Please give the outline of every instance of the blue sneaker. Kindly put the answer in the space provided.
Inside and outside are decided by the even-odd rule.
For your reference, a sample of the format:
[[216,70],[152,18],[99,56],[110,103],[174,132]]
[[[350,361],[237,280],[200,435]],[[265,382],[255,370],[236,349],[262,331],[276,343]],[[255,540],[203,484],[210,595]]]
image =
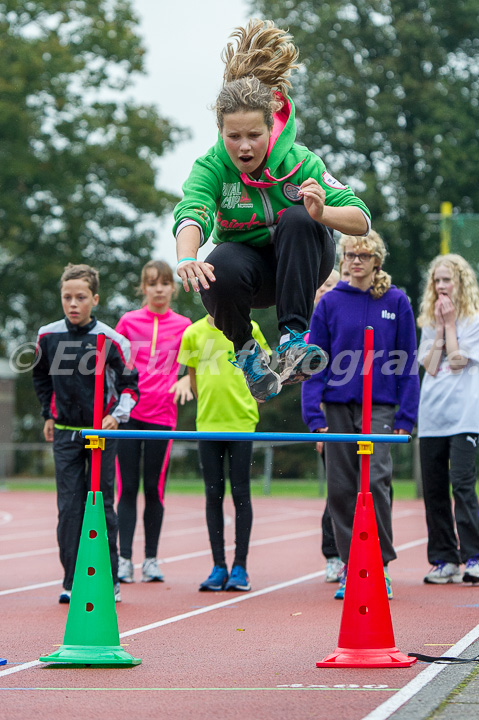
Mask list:
[[338,599],[343,600],[344,598],[346,581],[347,573],[347,564],[345,564],[340,574],[339,579],[339,586],[334,595],[334,599]]
[[384,574],[387,592],[387,595],[389,600],[393,599],[393,594],[390,576],[389,577],[388,570],[388,569],[385,565],[384,570]]
[[219,566],[215,565],[211,573],[207,579],[199,586],[199,591],[220,591],[224,589],[228,579],[228,573],[227,569]]
[[228,591],[241,591],[245,592],[251,590],[251,586],[249,580],[246,570],[241,566],[235,565],[232,569],[228,582],[226,583],[225,590]]
[[309,345],[304,341],[304,337],[309,331],[298,333],[285,328],[290,334],[290,339],[282,343],[276,348],[278,364],[278,368],[282,385],[289,385],[295,383],[301,382],[324,369],[328,363],[328,356],[322,349],[315,345]]
[[281,389],[281,382],[278,374],[273,371],[269,366],[269,357],[265,350],[261,348],[256,341],[252,341],[252,349],[248,349],[249,343],[241,350],[235,353],[236,360],[233,364],[242,370],[248,387],[251,394],[258,403],[265,402],[278,395]]

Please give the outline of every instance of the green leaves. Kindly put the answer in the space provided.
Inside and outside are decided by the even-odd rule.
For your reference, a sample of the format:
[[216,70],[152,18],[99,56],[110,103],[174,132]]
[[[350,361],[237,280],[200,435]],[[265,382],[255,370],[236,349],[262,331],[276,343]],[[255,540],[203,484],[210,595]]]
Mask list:
[[[155,223],[162,214],[170,211],[178,198],[159,189],[156,178],[156,161],[182,139],[184,132],[160,116],[157,107],[136,104],[124,95],[135,73],[143,72],[144,49],[129,0],[11,0],[0,2],[0,269],[2,280],[0,287],[0,353],[8,355],[20,343],[34,340],[38,327],[61,316],[58,281],[65,264],[84,262],[99,268],[101,281],[99,317],[114,326],[122,312],[136,305],[135,291],[143,264],[152,257]],[[18,412],[21,417],[36,407],[31,390],[31,379],[28,374],[19,376]]]
[[355,188],[371,209],[374,227],[384,236],[391,253],[385,269],[392,271],[394,283],[406,288],[416,308],[420,288],[422,267],[439,251],[439,236],[428,219],[429,213],[438,213],[441,201],[448,200],[461,212],[478,212],[479,188],[473,180],[479,149],[479,67],[476,60],[479,47],[479,19],[476,3],[468,0],[453,4],[405,0],[329,0],[325,4],[309,0],[277,0],[272,3],[259,0],[251,3],[255,11],[289,29],[299,49],[303,68],[295,77],[292,94],[297,106],[301,141],[321,155],[332,173]]

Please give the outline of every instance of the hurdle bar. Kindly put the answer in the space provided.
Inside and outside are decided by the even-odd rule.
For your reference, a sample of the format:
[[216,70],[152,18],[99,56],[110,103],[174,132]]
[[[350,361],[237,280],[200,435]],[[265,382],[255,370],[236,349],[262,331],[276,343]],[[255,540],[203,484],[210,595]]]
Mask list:
[[365,442],[371,442],[399,444],[409,443],[412,439],[411,435],[379,434],[317,433],[285,433],[263,432],[227,432],[185,431],[109,430],[90,429],[81,429],[80,434],[82,438],[150,439],[171,439],[193,441],[203,440],[218,441],[226,441],[309,442],[348,442],[352,443]]

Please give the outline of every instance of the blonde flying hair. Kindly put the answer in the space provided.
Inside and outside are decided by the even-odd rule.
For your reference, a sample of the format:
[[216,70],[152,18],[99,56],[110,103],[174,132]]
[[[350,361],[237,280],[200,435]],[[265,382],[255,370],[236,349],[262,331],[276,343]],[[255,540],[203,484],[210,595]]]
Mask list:
[[479,289],[476,276],[470,264],[461,256],[457,254],[438,255],[429,265],[424,293],[420,306],[420,313],[417,321],[418,327],[435,326],[435,317],[434,308],[438,295],[436,291],[434,279],[435,272],[439,267],[444,266],[452,272],[455,288],[452,300],[455,306],[457,319],[463,319],[470,318],[479,312]]
[[376,231],[371,230],[368,236],[360,236],[342,235],[340,239],[340,245],[343,255],[341,262],[344,262],[344,254],[346,245],[351,244],[356,252],[364,250],[372,254],[379,259],[379,266],[374,276],[374,279],[370,289],[370,293],[374,299],[379,299],[391,288],[391,276],[381,268],[388,254],[384,242],[380,236]]
[[237,27],[230,37],[236,39],[236,48],[231,42],[227,44],[222,53],[221,58],[225,64],[223,87],[218,96],[215,106],[218,126],[222,131],[225,115],[241,111],[259,110],[263,113],[266,125],[270,130],[273,126],[273,113],[281,109],[283,102],[280,96],[285,96],[291,84],[289,80],[291,70],[299,67],[297,61],[299,52],[293,43],[292,38],[286,31],[276,27],[272,21],[265,21],[258,19],[250,19],[246,27]]

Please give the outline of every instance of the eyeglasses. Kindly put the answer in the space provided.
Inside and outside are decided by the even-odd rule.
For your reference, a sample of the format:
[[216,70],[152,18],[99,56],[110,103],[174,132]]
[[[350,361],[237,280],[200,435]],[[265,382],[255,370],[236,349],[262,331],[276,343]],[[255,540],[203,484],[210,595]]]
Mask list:
[[351,262],[355,260],[355,258],[359,258],[358,259],[361,263],[365,263],[369,261],[370,259],[374,257],[374,255],[369,253],[362,253],[346,252],[345,254],[344,252],[344,257],[347,261]]

